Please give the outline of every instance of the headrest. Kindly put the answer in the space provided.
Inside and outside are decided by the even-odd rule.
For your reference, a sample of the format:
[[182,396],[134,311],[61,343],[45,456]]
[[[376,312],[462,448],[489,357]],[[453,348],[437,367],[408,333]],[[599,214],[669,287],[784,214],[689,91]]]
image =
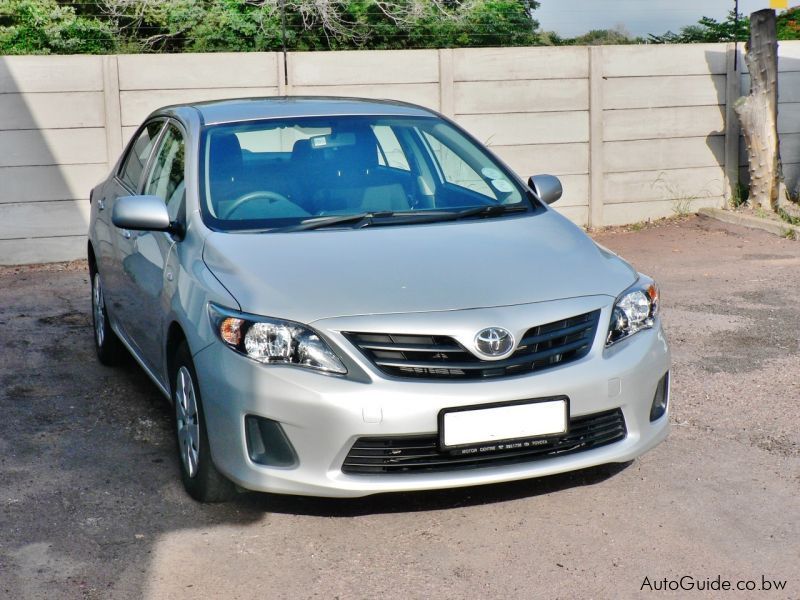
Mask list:
[[311,158],[312,151],[310,139],[300,139],[295,142],[292,149],[291,161],[300,160],[306,160]]
[[223,135],[212,135],[210,149],[210,161],[213,166],[212,172],[221,170],[227,172],[239,170],[243,167],[242,150],[238,137],[234,134],[225,134]]

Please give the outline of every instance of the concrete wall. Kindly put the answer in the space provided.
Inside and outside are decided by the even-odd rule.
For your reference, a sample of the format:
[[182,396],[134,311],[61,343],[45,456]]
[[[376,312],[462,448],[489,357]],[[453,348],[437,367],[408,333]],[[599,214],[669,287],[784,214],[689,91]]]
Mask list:
[[89,190],[107,171],[107,158],[102,63],[102,57],[0,57],[0,263],[8,264],[79,257],[85,246]]
[[[284,83],[284,57],[277,53],[176,55],[71,56],[0,57],[0,264],[63,260],[84,256],[89,189],[107,173],[136,127],[152,109],[171,103],[233,97],[285,94],[346,95],[404,100],[428,106],[453,118],[489,146],[523,177],[544,171],[562,177],[566,193],[556,208],[584,227],[629,223],[709,206],[722,206],[744,162],[731,101],[747,90],[748,81],[742,60],[734,72],[732,44],[707,45],[375,51],[288,54],[288,84]],[[791,186],[800,174],[800,42],[781,44],[781,114],[782,152]]]
[[451,68],[442,75],[452,82],[452,93],[443,106],[443,112],[457,121],[493,150],[524,178],[536,173],[550,173],[561,177],[565,190],[564,197],[556,205],[563,213],[581,225],[586,225],[588,220],[589,188],[590,120],[589,49],[584,47],[570,48],[513,48],[488,50],[466,49],[447,51]]
[[621,224],[644,219],[654,215],[668,215],[675,211],[692,211],[702,206],[720,206],[724,202],[725,184],[726,47],[719,45],[688,45],[669,47],[669,55],[659,46],[598,48],[595,52],[602,57],[602,124],[603,136],[602,159],[602,223]]

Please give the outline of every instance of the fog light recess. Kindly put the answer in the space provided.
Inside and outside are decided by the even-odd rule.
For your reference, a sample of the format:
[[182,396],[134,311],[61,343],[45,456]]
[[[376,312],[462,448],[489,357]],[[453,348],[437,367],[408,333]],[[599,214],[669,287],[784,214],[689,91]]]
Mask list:
[[296,466],[299,462],[296,453],[284,431],[279,423],[265,418],[249,415],[245,419],[246,440],[249,459],[255,463],[266,466],[288,468]]
[[655,421],[663,416],[667,411],[669,400],[670,389],[669,380],[669,371],[661,378],[655,392],[651,408],[650,419],[651,422]]

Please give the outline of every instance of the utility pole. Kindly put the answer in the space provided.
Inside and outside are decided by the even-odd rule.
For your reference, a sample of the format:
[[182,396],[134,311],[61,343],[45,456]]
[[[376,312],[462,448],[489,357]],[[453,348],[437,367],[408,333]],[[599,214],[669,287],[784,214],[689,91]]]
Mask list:
[[281,11],[282,33],[282,50],[283,54],[284,76],[284,82],[287,87],[288,85],[288,71],[287,48],[286,38],[287,34],[286,13],[286,4],[285,0],[281,0]]
[[739,0],[734,0],[734,8],[735,12],[734,25],[735,23],[734,32],[735,49],[734,58],[734,72],[738,72],[738,39],[739,17]]

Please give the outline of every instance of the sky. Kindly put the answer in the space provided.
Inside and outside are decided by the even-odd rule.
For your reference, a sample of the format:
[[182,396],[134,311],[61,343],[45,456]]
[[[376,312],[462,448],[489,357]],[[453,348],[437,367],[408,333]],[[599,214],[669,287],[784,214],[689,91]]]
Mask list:
[[[670,30],[677,32],[683,26],[696,23],[703,15],[722,20],[734,5],[734,0],[539,0],[541,5],[534,13],[534,17],[539,21],[542,29],[546,31],[555,31],[564,37],[573,37],[587,32],[593,29],[608,29],[622,24],[632,35],[660,34]],[[769,7],[769,0],[740,0],[739,11],[745,14]],[[796,0],[790,0],[789,5],[799,4]]]

